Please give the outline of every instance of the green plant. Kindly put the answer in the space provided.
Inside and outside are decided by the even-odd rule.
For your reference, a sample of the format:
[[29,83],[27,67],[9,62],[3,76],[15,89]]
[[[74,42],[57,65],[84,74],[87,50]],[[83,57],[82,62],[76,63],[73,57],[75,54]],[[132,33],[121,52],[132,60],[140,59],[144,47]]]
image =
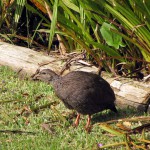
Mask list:
[[[87,51],[88,55],[92,56],[97,64],[102,67],[103,66],[109,71],[115,71],[118,65],[122,63],[128,64],[132,64],[132,67],[126,69],[128,73],[137,72],[137,70],[142,70],[143,67],[148,74],[150,70],[149,62],[150,64],[150,27],[149,20],[150,16],[149,5],[148,1],[138,0],[129,0],[125,1],[113,0],[93,0],[91,3],[91,0],[77,1],[79,0],[50,0],[52,1],[44,0],[37,0],[39,1],[31,0],[27,2],[23,1],[21,7],[20,6],[19,0],[15,2],[17,3],[15,14],[20,16],[15,19],[16,24],[21,17],[22,8],[25,7],[28,13],[36,15],[40,18],[36,25],[34,32],[31,32],[29,27],[27,35],[31,35],[26,38],[20,38],[27,41],[29,45],[38,44],[32,40],[36,40],[39,36],[41,41],[45,41],[46,45],[50,51],[53,44],[53,40],[57,38],[59,42],[59,50],[61,54],[72,51],[77,50],[81,51],[84,49]],[[27,15],[27,22],[31,22],[31,17]],[[108,29],[104,28],[104,24],[107,25]],[[3,24],[6,19],[1,19],[3,20],[1,24]],[[11,35],[18,38],[20,37],[16,35]],[[3,3],[1,3],[1,7],[4,7]],[[109,36],[106,35],[109,33]]]

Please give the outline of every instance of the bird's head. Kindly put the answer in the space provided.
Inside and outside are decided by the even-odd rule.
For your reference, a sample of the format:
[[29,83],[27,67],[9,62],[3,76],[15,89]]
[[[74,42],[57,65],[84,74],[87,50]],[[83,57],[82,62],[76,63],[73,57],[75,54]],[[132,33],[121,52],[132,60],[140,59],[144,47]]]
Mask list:
[[59,75],[57,74],[53,71],[49,69],[44,69],[40,71],[31,78],[34,80],[38,80],[43,81],[49,83],[50,83],[59,78]]

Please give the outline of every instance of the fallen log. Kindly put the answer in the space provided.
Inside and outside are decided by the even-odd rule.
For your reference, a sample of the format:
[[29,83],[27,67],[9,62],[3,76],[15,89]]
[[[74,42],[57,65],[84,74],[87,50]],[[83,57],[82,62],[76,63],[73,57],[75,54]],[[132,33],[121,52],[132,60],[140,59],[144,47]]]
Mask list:
[[[65,57],[59,56],[50,55],[48,56],[44,53],[31,50],[31,49],[18,46],[16,46],[2,42],[0,42],[0,65],[8,66],[19,73],[22,78],[25,74],[31,77],[36,71],[38,69],[42,70],[40,69],[48,68],[53,70],[59,73],[61,69],[65,64]],[[103,78],[105,78],[110,84],[114,90],[114,91],[116,95],[116,102],[118,106],[118,107],[122,108],[127,107],[131,107],[141,111],[150,111],[150,86],[149,82],[142,82],[131,80],[133,79],[120,78],[116,79],[109,76],[111,75],[104,74]],[[65,70],[64,74],[68,73],[69,71],[80,70],[85,71],[92,72],[96,73],[99,69],[94,66],[88,65],[85,64],[87,63],[79,63],[82,61],[78,61],[76,62],[72,62],[70,67],[68,68],[70,69]]]

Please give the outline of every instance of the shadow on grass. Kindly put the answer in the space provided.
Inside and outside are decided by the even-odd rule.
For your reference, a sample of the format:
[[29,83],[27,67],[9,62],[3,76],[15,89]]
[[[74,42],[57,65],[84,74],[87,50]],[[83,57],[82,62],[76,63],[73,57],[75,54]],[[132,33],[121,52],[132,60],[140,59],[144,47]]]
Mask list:
[[[136,109],[127,108],[125,109],[118,109],[118,113],[115,113],[109,110],[106,110],[102,112],[97,113],[93,115],[92,116],[91,124],[93,125],[97,123],[112,122],[110,121],[114,122],[117,122],[117,120],[126,119],[128,118],[129,120],[129,118],[145,116],[145,113],[141,111],[136,110]],[[70,112],[65,115],[66,118],[70,126],[71,125],[74,123],[74,122],[77,115],[77,113],[78,112],[74,111],[72,113]],[[84,121],[84,118],[86,121],[86,117],[84,117],[86,116],[82,117]]]
[[6,135],[6,133],[19,134],[30,134],[35,135],[37,133],[35,132],[24,131],[18,130],[0,130],[0,133],[5,133]]
[[113,120],[117,120],[125,118],[129,118],[134,117],[142,116],[146,113],[142,112],[141,112],[135,109],[127,108],[125,109],[118,109],[118,113],[115,113],[109,110],[104,111],[93,115],[92,122],[92,124],[98,123],[105,122]]

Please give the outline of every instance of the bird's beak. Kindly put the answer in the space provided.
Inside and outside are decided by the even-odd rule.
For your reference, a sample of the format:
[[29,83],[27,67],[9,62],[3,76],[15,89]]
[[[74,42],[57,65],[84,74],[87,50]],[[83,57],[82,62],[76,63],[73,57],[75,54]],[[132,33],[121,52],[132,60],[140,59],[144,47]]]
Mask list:
[[32,80],[36,81],[41,79],[38,77],[41,77],[37,74],[36,74],[32,76]]
[[36,71],[31,77],[32,80],[39,80],[39,75],[40,69],[37,69]]

